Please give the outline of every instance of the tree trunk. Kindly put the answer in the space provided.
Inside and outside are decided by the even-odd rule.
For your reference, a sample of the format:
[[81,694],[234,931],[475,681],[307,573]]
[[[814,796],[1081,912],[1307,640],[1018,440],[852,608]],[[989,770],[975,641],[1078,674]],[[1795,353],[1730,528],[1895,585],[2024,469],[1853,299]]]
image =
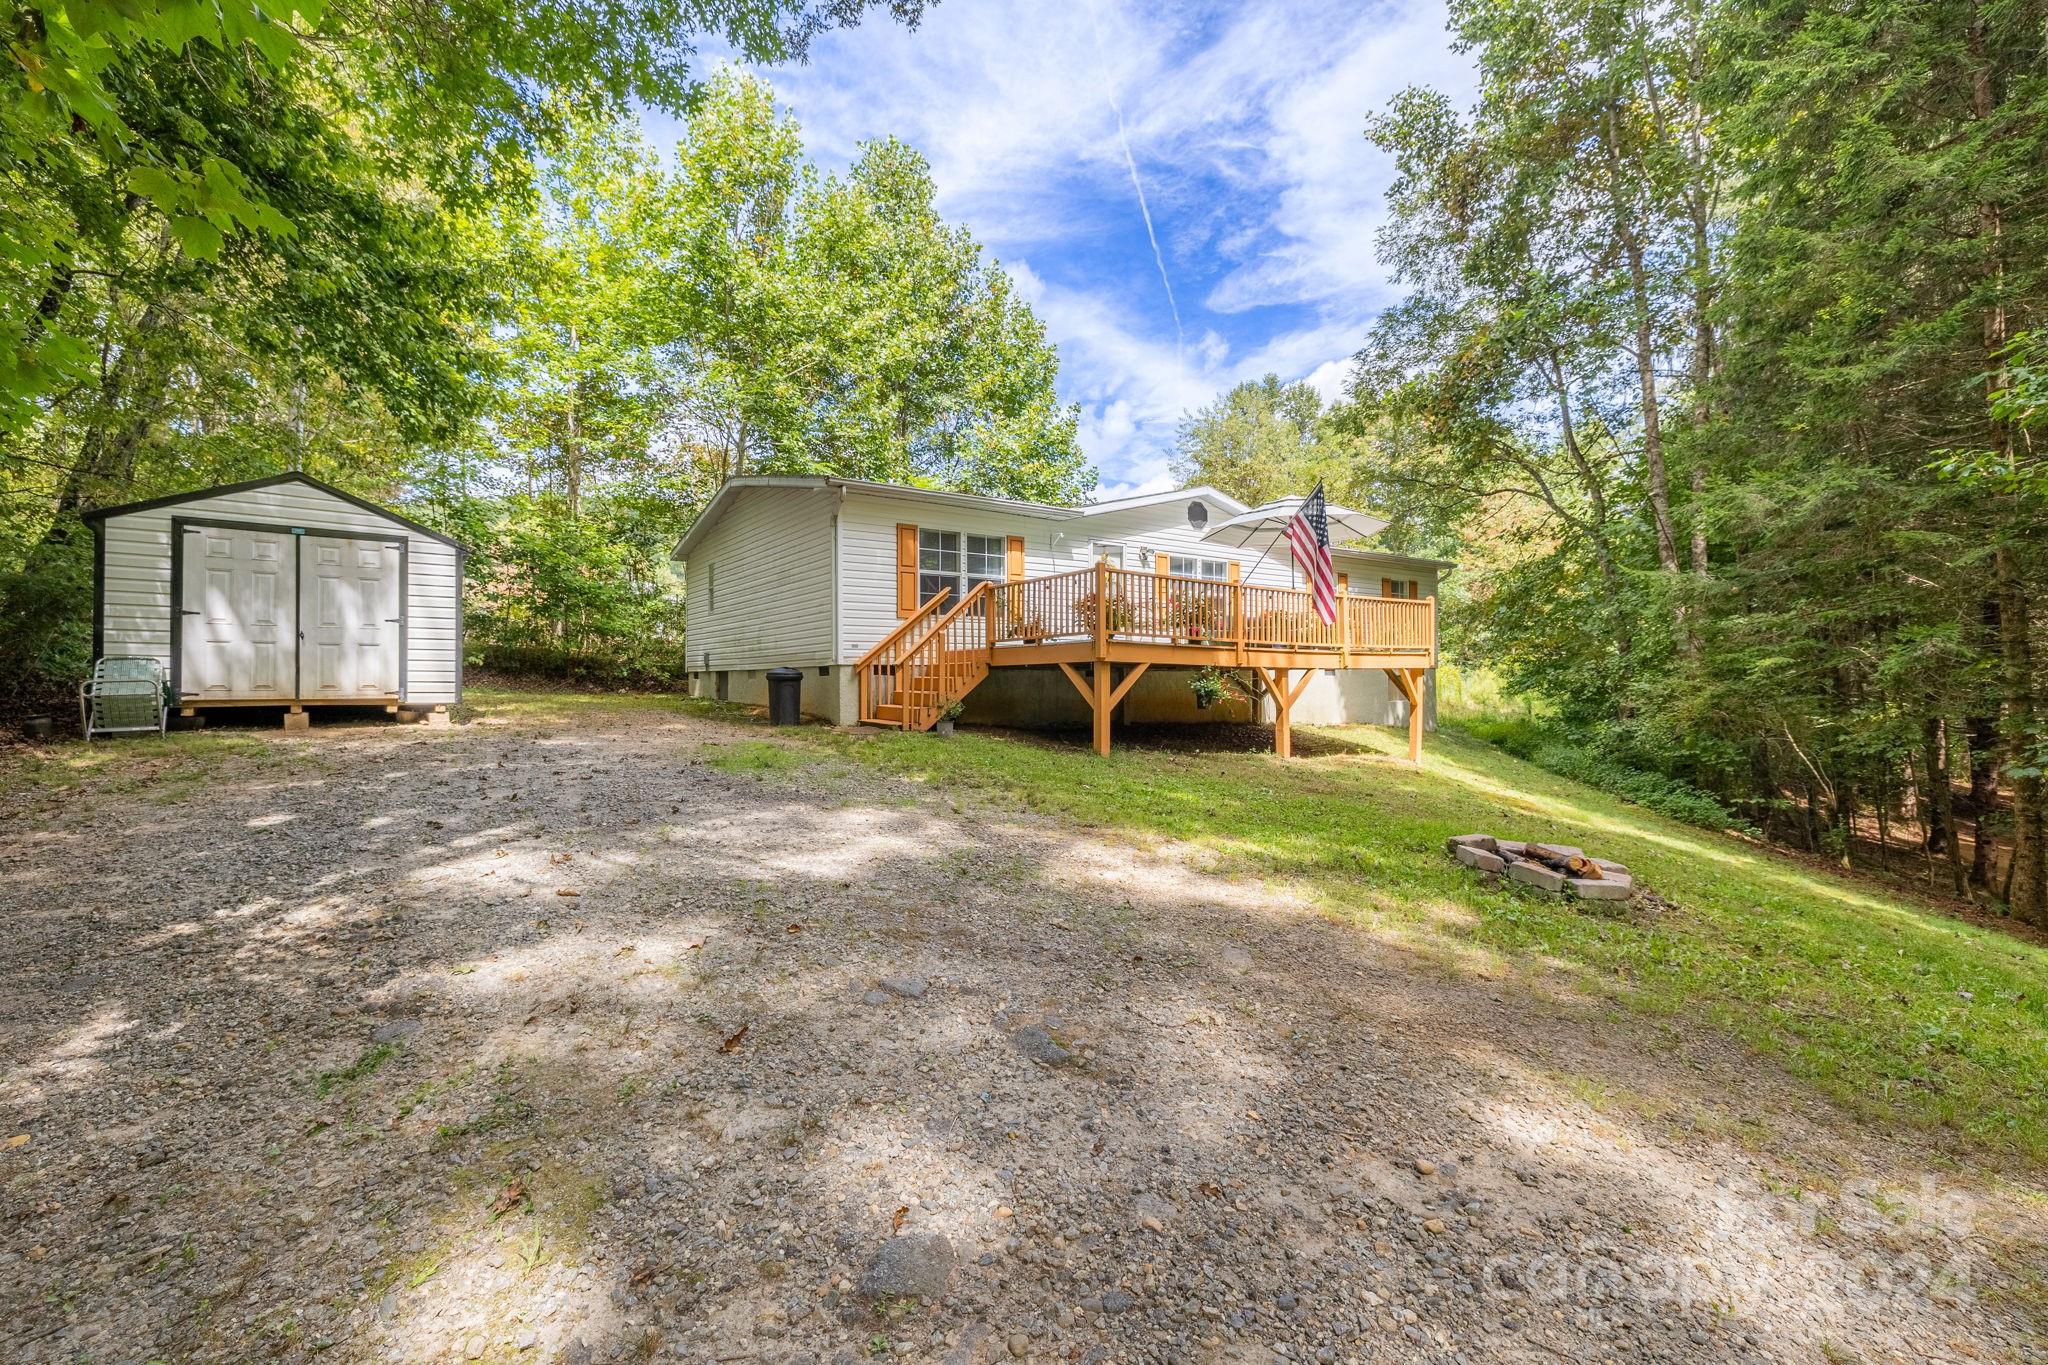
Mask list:
[[[2005,495],[1992,569],[1998,600],[2004,743],[2013,786],[2013,832],[2008,905],[2012,914],[2028,923],[2048,922],[2048,875],[2044,875],[2043,778],[2020,775],[2035,770],[2033,747],[2041,741],[2027,588],[2014,542],[2035,532],[2012,495]],[[1983,199],[1976,208],[1990,298],[1982,316],[1982,347],[1987,366],[1987,394],[2006,388],[2006,354],[2010,339],[2002,249],[2002,208],[1995,202]],[[1979,124],[1988,124],[1995,115],[1995,95],[1983,14],[1974,2],[1966,38],[1972,66],[1972,112]],[[2011,468],[2015,452],[2011,425],[1995,415],[1991,418],[1990,445]]]
[[1951,841],[1950,783],[1942,721],[1934,716],[1923,720],[1922,789],[1927,795],[1926,808],[1923,813],[1924,847],[1932,852],[1944,851]]
[[2000,595],[2002,688],[2004,695],[2002,722],[2006,759],[2012,787],[2012,840],[2008,905],[2012,914],[2029,923],[2048,923],[2048,869],[2044,869],[2043,778],[2026,775],[2037,756],[2031,750],[2038,741],[2039,709],[2034,680],[2034,665],[2028,601],[2014,549],[2007,543],[1994,552],[1994,573]]
[[1969,898],[1952,809],[1952,782],[1948,759],[1948,740],[1946,722],[1939,718],[1929,717],[1923,722],[1925,783],[1928,799],[1926,847],[1930,853],[1945,851],[1951,872],[1954,892],[1958,897]]
[[1989,826],[1990,818],[1995,814],[1998,798],[1996,766],[1997,744],[1996,720],[1992,717],[1976,716],[1966,720],[1966,734],[1969,750],[1969,808],[1972,822],[1973,844],[1968,880],[1972,886],[1986,890],[1990,889],[1995,837]]
[[1835,824],[1840,833],[1842,841],[1840,862],[1844,869],[1853,869],[1854,822],[1858,806],[1858,794],[1854,785],[1846,781],[1838,784],[1834,814]]
[[1655,353],[1649,285],[1642,246],[1631,226],[1622,230],[1623,249],[1629,266],[1633,304],[1636,365],[1639,383],[1645,469],[1657,541],[1659,568],[1668,573],[1676,573],[1680,565],[1671,515],[1668,481],[1660,418],[1660,400],[1656,390]]

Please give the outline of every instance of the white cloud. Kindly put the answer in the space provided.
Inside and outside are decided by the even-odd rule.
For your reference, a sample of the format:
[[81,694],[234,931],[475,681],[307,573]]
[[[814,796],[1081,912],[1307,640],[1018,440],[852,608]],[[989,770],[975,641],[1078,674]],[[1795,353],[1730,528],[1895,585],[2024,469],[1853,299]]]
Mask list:
[[[1442,0],[1395,0],[1364,10],[1345,0],[1274,0],[1206,9],[1123,0],[943,0],[914,32],[878,19],[818,43],[809,66],[771,72],[779,92],[800,118],[812,153],[830,165],[849,162],[861,140],[892,135],[917,146],[930,159],[943,213],[970,226],[1011,269],[1061,351],[1063,391],[1083,406],[1082,444],[1117,493],[1168,486],[1167,460],[1177,420],[1233,383],[1271,371],[1335,395],[1373,317],[1394,295],[1373,246],[1392,167],[1363,137],[1364,121],[1405,84],[1434,84],[1463,101],[1473,82],[1467,62],[1449,51]],[[1187,344],[1179,347],[1118,138],[1115,104],[1119,106],[1186,322]]]

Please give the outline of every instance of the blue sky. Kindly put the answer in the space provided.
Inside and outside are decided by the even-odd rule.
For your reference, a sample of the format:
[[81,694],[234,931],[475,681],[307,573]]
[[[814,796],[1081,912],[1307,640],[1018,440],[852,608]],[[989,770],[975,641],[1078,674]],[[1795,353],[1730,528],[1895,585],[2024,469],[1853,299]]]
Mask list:
[[[1081,444],[1102,473],[1102,497],[1172,486],[1167,467],[1176,422],[1234,382],[1271,371],[1336,392],[1374,314],[1395,297],[1373,247],[1392,166],[1363,139],[1364,121],[1405,84],[1428,84],[1463,95],[1473,82],[1467,61],[1449,51],[1441,0],[1365,4],[1296,0],[1235,4],[1119,3],[1115,0],[941,0],[914,33],[879,19],[819,41],[808,66],[765,71],[802,126],[811,155],[830,169],[846,165],[862,140],[894,134],[930,158],[944,215],[967,226],[1017,278],[1060,351],[1063,396],[1082,405]],[[673,138],[659,123],[648,130],[660,146]]]

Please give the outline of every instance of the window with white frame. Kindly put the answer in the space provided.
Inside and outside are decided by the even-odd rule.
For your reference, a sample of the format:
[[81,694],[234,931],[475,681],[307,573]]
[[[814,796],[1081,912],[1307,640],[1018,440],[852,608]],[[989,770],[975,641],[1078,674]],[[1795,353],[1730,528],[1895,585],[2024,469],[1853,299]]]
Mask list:
[[952,602],[957,603],[980,582],[1003,582],[1007,572],[1007,542],[1005,537],[919,528],[919,603],[927,603],[947,588],[952,590]]
[[928,602],[945,590],[952,589],[957,597],[961,567],[961,537],[959,533],[920,527],[919,533],[919,604]]
[[963,595],[982,582],[1002,582],[1007,576],[1007,542],[1005,537],[968,534],[965,538],[964,580],[961,591]]
[[1173,575],[1218,580],[1227,579],[1229,570],[1228,561],[1184,556],[1169,556],[1168,571]]
[[1092,547],[1094,561],[1107,564],[1110,568],[1124,568],[1125,548],[1121,542],[1093,542]]

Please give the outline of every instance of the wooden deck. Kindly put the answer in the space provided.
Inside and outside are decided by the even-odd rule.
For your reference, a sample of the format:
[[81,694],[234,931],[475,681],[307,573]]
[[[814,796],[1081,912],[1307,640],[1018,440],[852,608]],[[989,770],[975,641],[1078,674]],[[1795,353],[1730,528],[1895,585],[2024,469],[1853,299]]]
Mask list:
[[1097,566],[1068,573],[978,585],[956,604],[944,592],[918,610],[857,664],[862,721],[924,731],[999,666],[1056,665],[1080,693],[1093,713],[1095,748],[1108,753],[1111,713],[1138,678],[1154,665],[1252,669],[1276,705],[1276,752],[1291,756],[1291,711],[1316,669],[1376,668],[1386,672],[1409,705],[1410,758],[1421,759],[1423,677],[1436,662],[1436,600],[1343,596],[1336,623],[1320,621],[1306,592]]

